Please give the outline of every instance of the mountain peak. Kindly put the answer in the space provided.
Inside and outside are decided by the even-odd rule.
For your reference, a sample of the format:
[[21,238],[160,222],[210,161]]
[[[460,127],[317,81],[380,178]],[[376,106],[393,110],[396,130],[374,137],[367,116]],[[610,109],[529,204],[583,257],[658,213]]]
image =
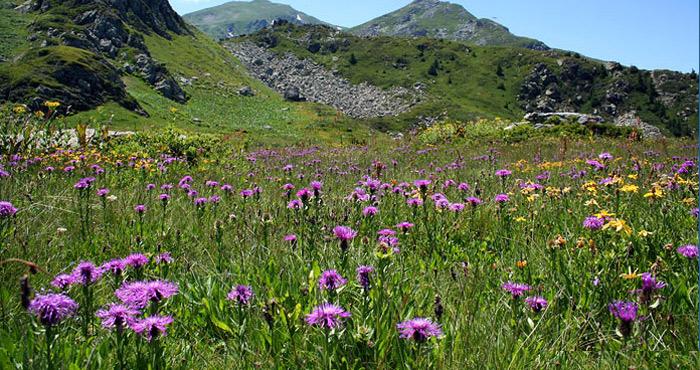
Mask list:
[[423,36],[437,38],[466,41],[479,45],[501,45],[516,46],[539,50],[547,50],[548,48],[545,44],[537,40],[521,37],[511,34],[507,28],[489,19],[480,19],[476,17],[460,5],[440,0],[414,0],[414,1],[400,9],[369,21],[350,30],[359,36],[390,36],[419,37]]

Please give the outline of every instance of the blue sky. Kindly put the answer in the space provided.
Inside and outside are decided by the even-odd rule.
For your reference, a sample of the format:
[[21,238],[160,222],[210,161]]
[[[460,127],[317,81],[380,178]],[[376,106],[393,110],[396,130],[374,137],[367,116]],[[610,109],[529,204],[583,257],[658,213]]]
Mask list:
[[[454,0],[450,2],[460,4],[479,18],[491,18],[509,28],[514,34],[535,38],[543,41],[552,47],[576,51],[588,56],[605,60],[613,60],[647,69],[663,68],[683,71],[698,70],[699,59],[700,31],[699,19],[700,9],[698,0]],[[301,11],[325,21],[347,27],[357,25],[408,4],[412,0],[275,0],[275,2],[288,4]],[[170,0],[174,8],[181,14],[227,2],[226,0]]]

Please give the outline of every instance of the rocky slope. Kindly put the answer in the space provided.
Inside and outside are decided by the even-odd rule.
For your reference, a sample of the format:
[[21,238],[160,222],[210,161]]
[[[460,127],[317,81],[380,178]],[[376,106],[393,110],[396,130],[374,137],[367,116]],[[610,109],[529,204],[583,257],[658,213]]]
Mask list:
[[146,114],[134,99],[128,95],[121,77],[128,74],[140,77],[162,95],[176,102],[185,103],[187,96],[166,66],[153,59],[144,41],[144,35],[153,35],[168,40],[174,35],[192,35],[191,29],[172,9],[167,0],[30,0],[17,7],[16,11],[30,15],[34,20],[29,26],[26,50],[15,57],[13,61],[0,66],[0,100],[29,103],[39,108],[44,100],[59,100],[63,107],[79,111],[89,109],[109,101],[115,101],[126,108]]
[[321,66],[307,59],[301,59],[290,53],[278,55],[252,43],[227,43],[227,48],[246,65],[250,72],[271,87],[284,95],[287,100],[298,101],[306,100],[325,104],[331,106],[353,118],[365,118],[389,116],[394,116],[409,110],[416,100],[416,93],[406,88],[396,87],[384,90],[366,83],[354,84]]
[[327,24],[318,19],[297,10],[288,5],[274,3],[267,0],[254,0],[250,1],[232,1],[224,4],[190,13],[183,16],[186,21],[216,39],[222,39],[244,34],[253,33],[270,25],[276,20],[283,20],[296,24]]
[[415,37],[424,36],[445,39],[466,41],[478,45],[499,45],[518,46],[538,50],[547,50],[548,48],[545,44],[537,40],[516,36],[510,33],[507,28],[491,20],[477,18],[460,5],[437,0],[415,0],[407,6],[350,29],[352,33],[361,36],[378,36],[382,35],[393,36]]

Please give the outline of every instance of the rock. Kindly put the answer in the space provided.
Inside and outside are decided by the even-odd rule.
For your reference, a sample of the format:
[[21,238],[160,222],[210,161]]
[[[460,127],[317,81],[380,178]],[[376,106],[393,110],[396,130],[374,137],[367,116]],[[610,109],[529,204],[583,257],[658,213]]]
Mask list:
[[250,86],[244,86],[238,90],[238,93],[239,95],[248,97],[250,96],[254,96],[255,94]]
[[537,124],[541,124],[545,123],[548,119],[552,117],[556,117],[564,121],[575,121],[580,124],[600,123],[604,122],[603,117],[573,112],[554,112],[548,113],[536,112],[532,112],[525,115],[524,118],[525,121]]
[[662,138],[663,136],[658,128],[643,121],[637,116],[635,111],[630,111],[616,118],[614,123],[616,126],[627,127],[633,127],[638,129],[641,133],[643,138],[650,139],[655,139]]
[[304,99],[301,95],[299,88],[295,87],[288,87],[284,92],[284,98],[287,100],[296,102],[303,101]]

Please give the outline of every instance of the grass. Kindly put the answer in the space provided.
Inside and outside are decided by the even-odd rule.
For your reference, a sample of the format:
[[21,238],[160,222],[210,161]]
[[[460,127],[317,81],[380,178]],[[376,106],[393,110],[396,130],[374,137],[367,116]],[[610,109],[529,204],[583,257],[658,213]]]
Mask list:
[[[697,218],[690,213],[697,205],[697,167],[678,167],[698,155],[696,141],[637,142],[606,139],[540,137],[511,145],[477,142],[425,145],[411,138],[381,145],[233,150],[229,142],[220,142],[220,148],[190,161],[164,161],[171,153],[144,157],[112,148],[27,154],[25,158],[44,157],[42,162],[5,158],[0,197],[20,209],[13,217],[0,218],[0,245],[4,260],[16,258],[38,264],[35,274],[18,261],[0,263],[0,363],[2,368],[46,368],[45,326],[21,307],[18,279],[27,273],[32,292],[56,291],[49,283],[58,273],[70,273],[80,261],[104,262],[142,251],[152,260],[140,270],[129,266],[121,277],[107,273],[86,289],[77,284],[64,289],[84,309],[52,327],[51,360],[68,368],[112,368],[118,363],[114,331],[103,330],[91,311],[116,301],[113,291],[125,281],[163,279],[178,284],[179,292],[143,311],[173,316],[166,335],[148,342],[127,327],[124,344],[126,368],[309,368],[385,369],[542,368],[694,368],[700,360],[697,353],[698,262],[677,253],[678,246],[697,243]],[[352,314],[333,332],[306,324],[304,317],[323,301],[334,302]],[[441,326],[444,335],[421,343],[398,337],[397,322],[427,316]],[[538,313],[500,287],[507,280],[531,285],[527,294],[545,297],[549,305]],[[641,319],[633,321],[629,335],[607,308],[615,299],[637,303]],[[322,181],[321,191],[298,210],[288,209],[288,201],[314,180]],[[335,293],[318,288],[320,274],[334,268],[349,282]],[[240,305],[225,298],[237,284],[250,285],[255,293],[250,304]],[[438,208],[440,192],[453,205],[477,196],[485,203],[458,212]],[[344,253],[332,230],[336,225],[348,225],[358,233]],[[361,264],[375,267],[368,291],[355,282],[355,268]],[[643,295],[633,292],[641,287],[643,271],[668,285]],[[590,230],[581,225],[586,217],[607,212],[604,229]],[[396,229],[399,251],[391,248],[395,241],[378,239],[378,230]],[[175,260],[169,264],[154,264],[153,258],[167,250]],[[73,186],[88,175],[96,178],[86,191]],[[420,177],[433,179],[423,191],[411,184]],[[415,224],[406,234],[394,227],[403,220]],[[606,166],[595,172],[585,161],[596,158]],[[216,198],[221,201],[195,206],[195,197]],[[363,216],[363,208],[373,205],[379,210],[374,217]],[[244,199],[239,191],[259,188],[262,192]],[[494,172],[505,167],[513,174],[501,180]],[[407,199],[424,198],[424,206],[408,206]],[[108,188],[110,199],[95,196],[97,188]],[[493,201],[501,193],[510,195],[505,205]],[[288,195],[280,188],[287,182],[297,187]],[[161,192],[171,194],[166,205],[158,198]],[[296,234],[296,244],[282,239],[288,234]],[[134,209],[139,203],[147,207],[141,216]],[[599,153],[608,151],[613,159],[598,159]],[[188,196],[184,183],[199,194]],[[232,185],[231,193],[219,188],[224,183]],[[173,190],[160,190],[162,184],[174,184]],[[540,191],[524,184],[542,183]]]

